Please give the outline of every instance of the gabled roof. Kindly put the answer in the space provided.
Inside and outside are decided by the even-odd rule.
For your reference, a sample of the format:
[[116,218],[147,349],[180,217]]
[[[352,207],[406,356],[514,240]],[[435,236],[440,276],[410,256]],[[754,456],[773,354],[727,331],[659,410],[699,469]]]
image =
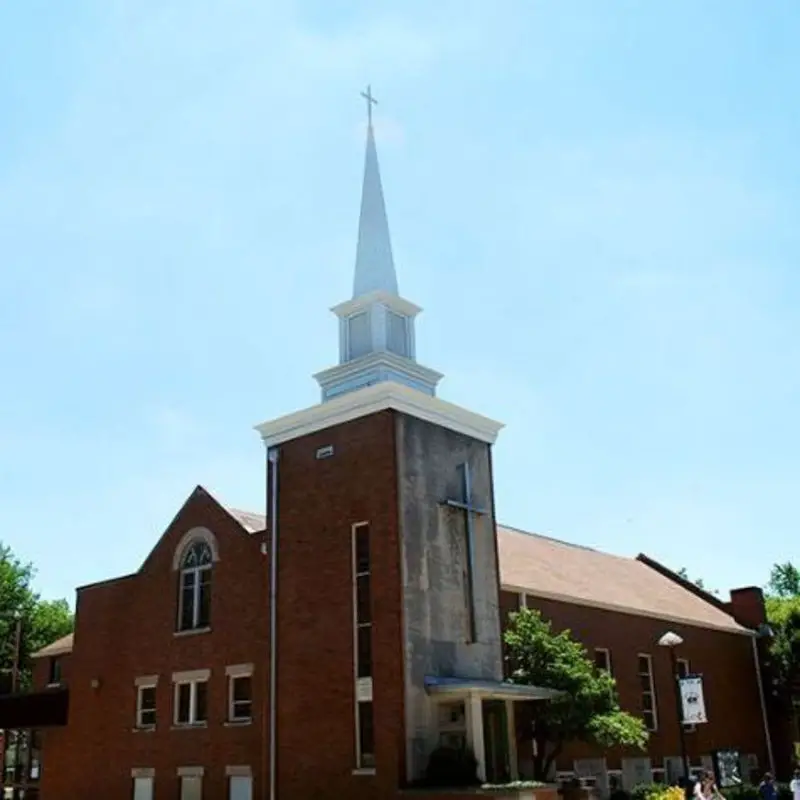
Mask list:
[[71,652],[73,648],[73,639],[74,635],[70,633],[39,650],[32,654],[31,658],[36,658],[53,657]]
[[498,526],[498,542],[501,582],[504,587],[524,592],[531,596],[671,621],[696,626],[745,634],[750,633],[714,602],[703,598],[640,560],[611,554],[510,528]]
[[256,533],[266,530],[266,516],[264,515],[232,508],[224,507],[228,514],[232,517],[249,533]]

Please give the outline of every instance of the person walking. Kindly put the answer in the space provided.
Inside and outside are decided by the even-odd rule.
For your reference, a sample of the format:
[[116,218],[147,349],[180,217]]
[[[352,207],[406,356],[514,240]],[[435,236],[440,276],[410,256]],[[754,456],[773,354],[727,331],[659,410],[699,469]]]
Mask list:
[[800,800],[800,769],[796,769],[794,772],[793,778],[790,783],[790,789],[793,796],[793,800]]
[[716,785],[713,772],[709,770],[704,770],[701,774],[700,778],[695,785],[694,790],[694,796],[695,800],[724,800]]
[[758,789],[760,800],[778,800],[778,790],[771,773],[767,772],[764,775]]

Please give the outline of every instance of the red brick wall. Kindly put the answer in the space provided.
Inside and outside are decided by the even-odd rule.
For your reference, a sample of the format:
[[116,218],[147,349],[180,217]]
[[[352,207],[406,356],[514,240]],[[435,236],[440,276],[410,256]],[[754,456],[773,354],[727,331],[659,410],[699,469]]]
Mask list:
[[[225,798],[224,765],[252,765],[258,790],[261,748],[260,730],[263,717],[266,641],[265,558],[260,555],[260,537],[247,534],[205,493],[195,494],[180,512],[137,575],[78,590],[75,645],[69,670],[70,716],[68,728],[45,731],[42,788],[43,798],[85,797],[127,800],[131,794],[131,767],[153,767],[156,771],[156,796],[177,796],[178,766],[205,765],[207,796]],[[220,560],[214,567],[210,633],[175,637],[177,579],[172,567],[173,552],[185,532],[199,524],[212,529],[218,541]],[[209,721],[207,729],[172,730],[172,671],[211,668],[209,688]],[[230,729],[222,725],[227,712],[226,665],[254,662],[254,725]],[[157,694],[157,728],[155,732],[134,731],[136,694],[134,684],[136,676],[159,674]],[[91,686],[94,678],[100,682],[98,689]]]
[[[734,747],[745,753],[756,753],[762,766],[766,764],[766,749],[751,641],[749,637],[732,633],[712,631],[641,617],[537,598],[528,595],[527,606],[537,609],[552,622],[555,630],[570,629],[574,636],[585,645],[592,657],[596,647],[609,649],[622,707],[633,713],[641,713],[641,696],[637,671],[637,653],[646,653],[652,656],[659,715],[659,730],[651,735],[649,753],[655,767],[664,757],[680,755],[679,733],[669,652],[655,643],[668,629],[678,633],[685,641],[677,656],[689,660],[691,671],[703,675],[706,704],[710,722],[687,734],[688,751],[693,762],[699,761],[699,757],[719,748]],[[578,744],[570,747],[559,761],[559,768],[571,769],[573,759],[597,756],[591,747]],[[503,591],[503,607],[510,610],[515,604],[514,595]],[[610,753],[608,757],[608,768],[619,768],[620,753]]]
[[[32,671],[32,690],[39,691],[45,689],[48,685],[50,675],[51,657],[42,657],[34,660]],[[61,672],[61,685],[68,685],[69,681],[71,653],[65,653],[58,656]]]
[[[178,766],[204,766],[204,796],[225,800],[225,765],[248,765],[253,769],[255,798],[264,791],[269,650],[268,559],[259,551],[266,536],[246,534],[210,497],[201,491],[189,500],[136,575],[81,589],[77,600],[75,645],[69,676],[71,694],[69,727],[45,732],[42,796],[46,800],[80,797],[130,800],[132,767],[155,768],[155,796],[176,797]],[[279,472],[279,784],[282,798],[365,798],[393,796],[404,773],[403,679],[401,593],[393,412],[387,411],[282,445]],[[369,520],[371,529],[374,698],[377,776],[355,776],[355,733],[351,524]],[[221,560],[214,566],[210,633],[175,637],[177,577],[171,567],[174,551],[184,533],[194,526],[208,527],[217,537]],[[211,668],[208,728],[172,731],[172,671]],[[226,665],[254,663],[254,724],[244,727],[225,727],[227,694]],[[136,676],[159,674],[157,694],[158,719],[156,732],[135,731]],[[334,457],[316,461],[316,448],[333,444]]]
[[[386,411],[281,446],[280,474],[280,526],[279,685],[280,759],[279,788],[284,798],[351,798],[392,796],[405,771],[400,553],[398,522],[394,412]],[[371,563],[374,702],[377,776],[352,776],[355,765],[353,618],[351,524],[369,520],[371,527]],[[314,454],[319,446],[334,445],[334,457],[317,461]]]

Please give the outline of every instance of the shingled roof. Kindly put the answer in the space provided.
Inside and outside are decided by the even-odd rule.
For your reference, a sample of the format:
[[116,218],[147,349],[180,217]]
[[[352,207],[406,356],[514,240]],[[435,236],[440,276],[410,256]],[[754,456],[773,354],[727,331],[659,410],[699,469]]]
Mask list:
[[31,655],[34,658],[52,657],[71,652],[73,648],[73,634],[71,633],[53,642]]
[[501,581],[503,587],[520,591],[532,596],[714,629],[743,633],[749,632],[713,602],[707,600],[639,560],[615,555],[510,528],[498,526],[498,541]]

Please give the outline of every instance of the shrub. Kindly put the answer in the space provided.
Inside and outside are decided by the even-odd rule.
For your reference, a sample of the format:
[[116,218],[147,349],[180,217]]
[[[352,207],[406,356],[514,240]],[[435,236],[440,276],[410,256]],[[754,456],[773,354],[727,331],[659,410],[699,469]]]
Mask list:
[[424,778],[424,786],[434,788],[455,788],[476,786],[480,783],[477,776],[477,762],[470,750],[442,746],[435,749],[430,755]]

